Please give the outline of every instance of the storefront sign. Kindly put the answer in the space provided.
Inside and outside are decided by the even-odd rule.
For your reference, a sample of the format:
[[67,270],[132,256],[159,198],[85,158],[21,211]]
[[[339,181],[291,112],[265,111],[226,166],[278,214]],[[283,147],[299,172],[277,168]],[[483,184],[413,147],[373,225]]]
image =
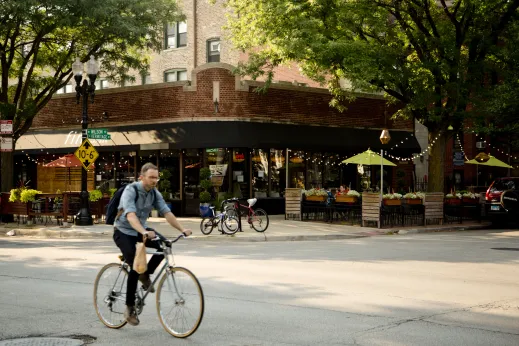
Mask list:
[[2,134],[11,135],[13,132],[13,124],[12,120],[0,120],[0,134]]
[[217,177],[218,176],[225,176],[227,171],[227,164],[223,164],[219,165],[210,165],[209,167],[211,172],[211,176]]
[[0,152],[9,152],[13,151],[13,142],[12,137],[0,137]]
[[90,142],[88,139],[85,139],[81,145],[75,152],[74,154],[79,160],[82,164],[85,170],[89,170],[88,169],[95,161],[98,157],[99,155],[95,148],[94,147]]

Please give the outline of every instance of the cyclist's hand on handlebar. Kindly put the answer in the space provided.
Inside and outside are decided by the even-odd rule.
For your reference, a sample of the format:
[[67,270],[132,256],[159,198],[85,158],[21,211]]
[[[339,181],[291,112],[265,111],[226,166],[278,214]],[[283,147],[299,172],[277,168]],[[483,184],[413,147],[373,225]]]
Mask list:
[[145,234],[147,234],[147,238],[151,240],[155,239],[156,237],[156,233],[154,231],[148,230],[147,230]]
[[183,233],[186,237],[191,235],[192,233],[192,231],[188,229],[184,229]]

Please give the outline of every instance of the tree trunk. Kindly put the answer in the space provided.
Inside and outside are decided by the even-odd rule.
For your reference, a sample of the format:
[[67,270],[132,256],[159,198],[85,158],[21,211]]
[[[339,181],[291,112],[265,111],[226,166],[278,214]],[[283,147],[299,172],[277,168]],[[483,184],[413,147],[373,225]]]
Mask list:
[[14,152],[1,152],[0,155],[1,164],[0,167],[0,192],[9,192],[13,188],[14,182]]
[[[429,169],[428,192],[444,192],[445,170],[445,153],[447,138],[445,134],[441,134],[439,137],[437,132],[434,133],[430,132],[429,135],[429,145],[432,145],[430,152],[429,159]],[[432,142],[438,136],[436,140],[434,144]]]

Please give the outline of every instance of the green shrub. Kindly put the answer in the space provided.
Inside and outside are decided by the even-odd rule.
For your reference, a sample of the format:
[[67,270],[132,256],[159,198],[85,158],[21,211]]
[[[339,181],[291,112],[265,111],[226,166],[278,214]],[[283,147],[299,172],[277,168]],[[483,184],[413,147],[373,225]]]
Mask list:
[[211,194],[209,192],[205,191],[201,192],[200,191],[199,200],[200,198],[200,203],[209,203],[211,200]]
[[118,189],[116,188],[112,188],[110,189],[109,190],[110,198],[112,198],[115,193]]
[[16,202],[20,200],[21,194],[22,189],[20,188],[10,189],[10,195],[9,202]]
[[24,203],[30,202],[34,202],[35,201],[35,197],[37,194],[41,194],[42,192],[37,190],[31,189],[24,189],[21,193],[20,197],[20,201]]
[[201,188],[205,190],[208,190],[212,188],[213,186],[212,182],[209,180],[202,180],[200,183]]
[[200,171],[200,179],[202,180],[206,180],[210,178],[211,176],[211,172],[209,168],[201,168]]
[[92,203],[93,202],[97,201],[103,197],[103,192],[99,190],[94,190],[89,193],[89,199]]

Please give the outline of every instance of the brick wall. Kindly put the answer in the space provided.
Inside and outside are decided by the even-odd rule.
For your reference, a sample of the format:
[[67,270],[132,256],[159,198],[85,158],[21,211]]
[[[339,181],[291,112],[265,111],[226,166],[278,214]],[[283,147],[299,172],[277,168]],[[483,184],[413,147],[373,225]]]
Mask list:
[[[260,121],[347,127],[370,127],[379,128],[384,127],[384,112],[385,102],[382,98],[368,97],[359,97],[353,102],[347,105],[348,109],[342,113],[329,106],[331,96],[325,90],[280,85],[271,87],[266,94],[255,93],[255,85],[236,91],[236,77],[232,75],[228,68],[215,68],[201,69],[196,76],[196,86],[184,87],[185,82],[167,83],[103,90],[96,94],[95,103],[89,105],[89,116],[99,120],[103,112],[108,112],[109,118],[102,126],[113,126],[125,124],[154,123],[192,120],[229,120]],[[33,128],[48,128],[77,126],[76,120],[81,118],[81,106],[75,104],[75,97],[70,94],[55,96],[35,119]],[[413,130],[412,120],[395,121],[387,120],[388,128]],[[213,81],[220,81],[219,113],[214,114],[213,93]]]

